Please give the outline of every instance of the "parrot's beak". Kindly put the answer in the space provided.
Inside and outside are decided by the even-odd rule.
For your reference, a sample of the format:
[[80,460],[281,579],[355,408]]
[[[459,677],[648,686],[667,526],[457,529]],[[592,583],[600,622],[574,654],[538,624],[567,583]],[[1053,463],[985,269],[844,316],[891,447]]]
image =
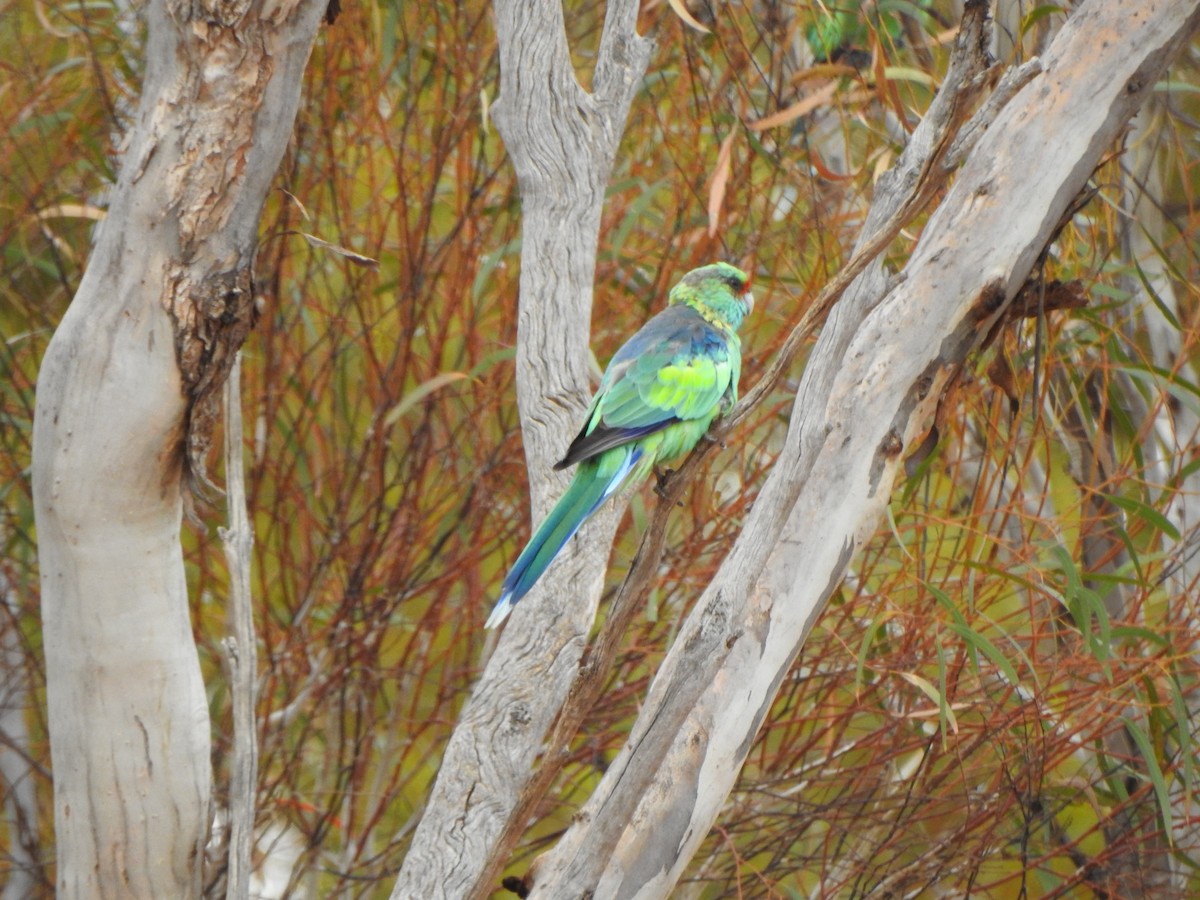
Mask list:
[[755,301],[752,293],[748,290],[742,294],[741,299],[746,306],[748,314],[753,311]]

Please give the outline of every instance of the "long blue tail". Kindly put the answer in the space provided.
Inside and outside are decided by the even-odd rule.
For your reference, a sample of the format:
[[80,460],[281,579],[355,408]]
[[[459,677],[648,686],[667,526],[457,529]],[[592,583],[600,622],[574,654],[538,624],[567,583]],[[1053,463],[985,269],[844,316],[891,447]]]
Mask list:
[[513,607],[534,585],[568,541],[592,513],[618,489],[641,455],[641,449],[623,449],[623,453],[609,452],[580,464],[569,487],[529,541],[503,583],[499,600],[484,626],[491,629],[502,623]]

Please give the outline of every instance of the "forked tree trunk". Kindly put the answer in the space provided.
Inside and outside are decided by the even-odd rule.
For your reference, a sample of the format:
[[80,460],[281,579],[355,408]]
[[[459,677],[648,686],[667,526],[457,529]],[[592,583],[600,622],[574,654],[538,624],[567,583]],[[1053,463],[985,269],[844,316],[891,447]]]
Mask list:
[[[613,0],[608,6],[590,94],[577,83],[567,42],[561,0],[498,0],[495,11],[501,59],[501,91],[492,113],[518,175],[522,199],[522,241],[517,360],[517,389],[536,522],[543,518],[569,479],[550,469],[574,435],[590,394],[588,355],[596,248],[605,192],[630,103],[644,73],[652,45],[636,34],[637,1]],[[513,821],[543,739],[564,701],[577,669],[595,613],[619,512],[611,506],[593,516],[527,598],[516,606],[447,746],[433,792],[391,897],[457,898],[491,895],[505,846],[521,834]]]
[[200,894],[204,848],[209,836],[211,776],[208,708],[189,617],[180,543],[182,479],[189,467],[197,478],[221,384],[250,324],[253,302],[250,270],[260,211],[292,130],[303,73],[326,4],[317,0],[286,2],[158,2],[148,5],[149,35],[142,98],[107,214],[79,290],[47,350],[39,375],[33,445],[33,488],[39,547],[60,897],[194,897]]

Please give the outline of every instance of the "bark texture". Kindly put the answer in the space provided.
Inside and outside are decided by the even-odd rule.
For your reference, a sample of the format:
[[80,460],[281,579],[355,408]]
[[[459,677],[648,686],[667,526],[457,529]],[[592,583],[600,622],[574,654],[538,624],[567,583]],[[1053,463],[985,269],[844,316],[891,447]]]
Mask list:
[[38,381],[32,476],[39,546],[60,897],[188,897],[200,894],[204,848],[209,836],[211,777],[208,709],[190,625],[179,535],[188,447],[198,456],[207,445],[207,417],[252,317],[251,267],[261,206],[290,136],[304,69],[325,4],[317,2],[170,2],[148,5],[149,34],[143,94],[105,221],[81,284],[43,359]]
[[787,444],[725,565],[698,603],[655,681],[629,741],[563,840],[537,864],[532,897],[663,897],[669,893],[724,803],[775,694],[805,638],[863,540],[873,532],[888,500],[898,463],[927,434],[940,395],[968,354],[980,345],[1019,289],[1093,169],[1198,23],[1197,3],[1088,3],[1075,11],[1044,58],[1044,71],[1000,112],[930,221],[901,278],[875,303],[852,303],[835,309],[808,364],[795,404]]
[[[569,479],[551,470],[581,422],[591,390],[588,355],[596,249],[605,190],[630,103],[645,71],[652,44],[636,34],[637,3],[630,0],[608,3],[591,94],[579,86],[571,61],[561,5],[557,0],[502,0],[495,9],[501,64],[501,93],[491,112],[516,169],[522,193],[522,243],[517,355],[517,389],[536,522],[545,515]],[[544,737],[566,697],[593,622],[619,512],[611,506],[587,523],[535,589],[516,606],[447,746],[435,787],[391,897],[396,898],[490,896],[507,849],[520,833],[512,821]]]

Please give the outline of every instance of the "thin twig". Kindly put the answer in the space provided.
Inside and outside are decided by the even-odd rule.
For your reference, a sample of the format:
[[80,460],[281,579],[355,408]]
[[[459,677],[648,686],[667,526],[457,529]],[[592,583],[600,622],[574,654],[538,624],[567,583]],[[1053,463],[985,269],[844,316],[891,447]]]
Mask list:
[[231,635],[223,641],[226,668],[231,690],[233,713],[233,761],[231,769],[229,807],[230,828],[226,896],[230,900],[240,900],[248,896],[256,810],[257,728],[255,719],[257,660],[250,581],[251,557],[253,538],[246,507],[243,465],[243,436],[240,391],[241,352],[236,357],[225,386],[226,427],[225,432],[225,466],[229,527],[219,529],[230,574],[229,616]]

